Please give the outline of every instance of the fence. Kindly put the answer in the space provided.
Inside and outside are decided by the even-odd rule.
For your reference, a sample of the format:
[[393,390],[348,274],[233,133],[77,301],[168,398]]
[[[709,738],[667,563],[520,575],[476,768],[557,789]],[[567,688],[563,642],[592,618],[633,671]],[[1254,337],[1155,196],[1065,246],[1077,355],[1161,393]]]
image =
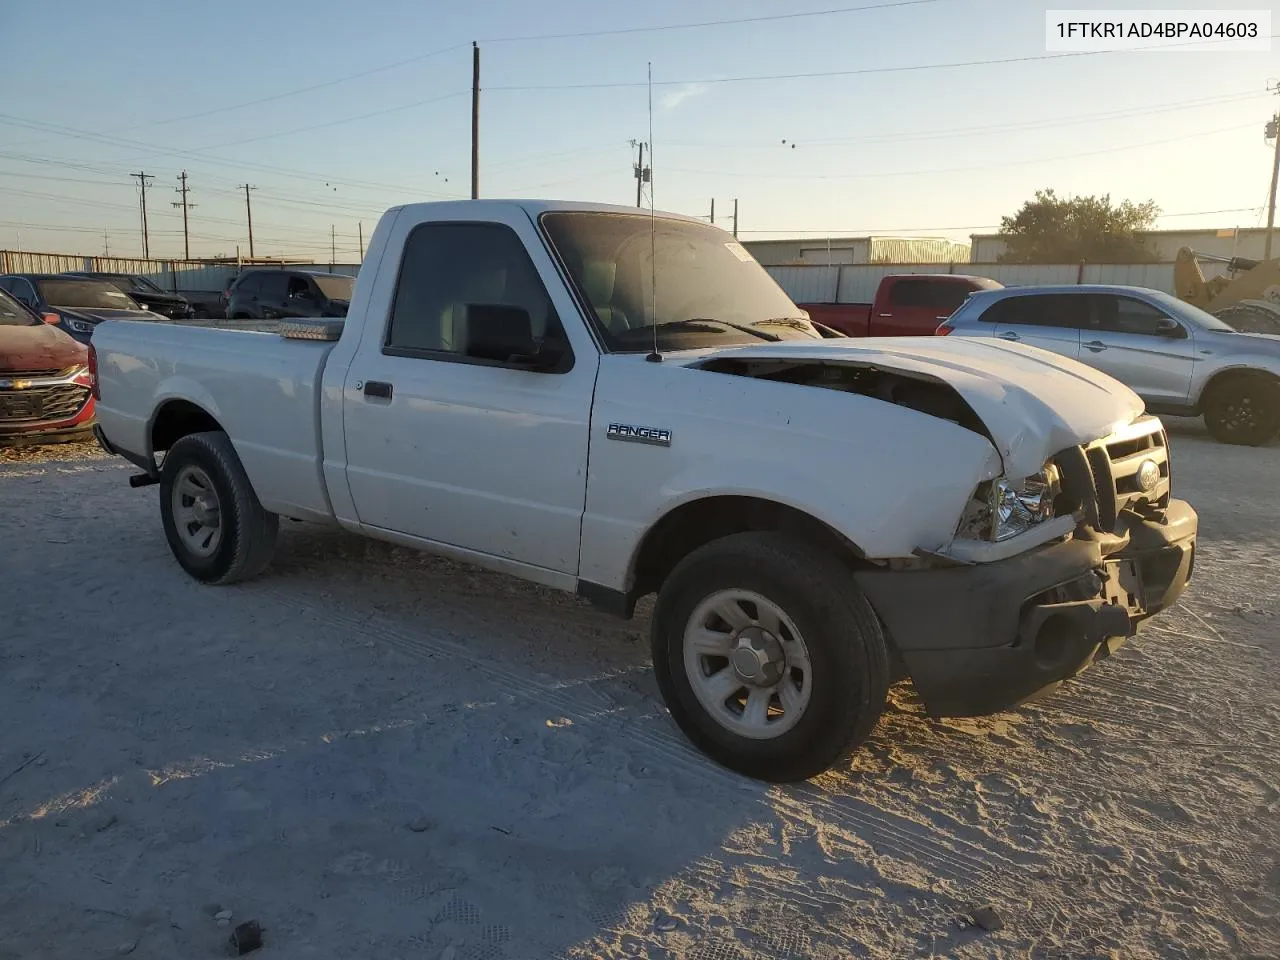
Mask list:
[[313,270],[355,276],[359,270],[359,264],[320,264],[236,261],[166,260],[102,257],[0,250],[0,273],[59,273],[76,271],[122,273],[145,277],[164,289],[175,293],[216,294],[222,291],[229,280],[245,267]]
[[767,267],[768,271],[793,301],[801,303],[871,303],[881,278],[893,274],[936,274],[942,272],[987,277],[1008,286],[1091,283],[1135,285],[1174,293],[1174,265],[1170,263],[1138,264],[1083,264],[1031,265],[996,263],[961,263],[948,265],[930,264],[861,264],[837,266],[800,265]]

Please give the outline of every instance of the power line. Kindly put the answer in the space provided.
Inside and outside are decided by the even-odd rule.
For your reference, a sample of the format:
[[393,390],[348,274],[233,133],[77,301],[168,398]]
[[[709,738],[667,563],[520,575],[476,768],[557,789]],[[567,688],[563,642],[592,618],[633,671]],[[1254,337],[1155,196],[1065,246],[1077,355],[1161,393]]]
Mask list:
[[[868,227],[829,229],[825,230],[803,229],[741,230],[742,234],[763,235],[789,235],[812,234],[816,239],[841,236],[862,236],[891,233],[912,232],[938,232],[989,229],[999,229],[1003,224],[968,224],[962,225],[895,227]],[[1204,216],[1255,211],[1258,207],[1239,207],[1208,210],[1160,214],[1158,219],[1198,216]]]
[[[1199,43],[1221,42],[1211,39],[1122,50],[1091,50],[937,63],[864,68],[785,74],[769,74],[654,81],[654,86],[680,86],[809,79],[913,72],[1047,61],[1122,53],[1128,54],[1145,50],[1162,50]],[[646,81],[607,81],[564,84],[505,85],[488,87],[488,91],[560,91],[565,90],[634,88],[647,86]]]
[[941,0],[891,0],[873,4],[812,11],[649,26],[606,29],[586,31],[489,38],[478,42],[490,44],[589,38],[678,30],[695,29],[733,25],[741,25],[820,17],[925,5],[941,2]]
[[1050,157],[988,163],[976,166],[935,169],[851,174],[766,174],[748,173],[719,170],[704,170],[676,167],[665,167],[669,171],[719,177],[737,177],[749,179],[788,180],[843,180],[874,179],[905,176],[926,176],[962,172],[973,172],[1005,167],[1027,165],[1095,156],[1200,138],[1257,126],[1255,121],[1247,124],[1241,124],[1152,141],[1096,150]]

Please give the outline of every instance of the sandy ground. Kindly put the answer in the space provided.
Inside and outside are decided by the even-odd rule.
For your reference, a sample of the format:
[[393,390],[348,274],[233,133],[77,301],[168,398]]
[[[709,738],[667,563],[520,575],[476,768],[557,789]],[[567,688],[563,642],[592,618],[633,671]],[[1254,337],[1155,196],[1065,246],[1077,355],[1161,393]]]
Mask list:
[[[982,721],[931,723],[902,686],[869,745],[842,768],[804,786],[771,788],[722,771],[688,747],[660,705],[646,662],[646,618],[620,624],[571,599],[484,572],[302,524],[286,524],[277,561],[261,580],[233,588],[205,588],[183,576],[162,539],[154,489],[130,490],[127,467],[78,445],[0,454],[0,958],[224,957],[228,932],[211,915],[220,908],[265,926],[266,957],[486,960],[627,956],[733,960],[750,957],[1280,957],[1280,564],[1280,449],[1234,449],[1211,444],[1197,426],[1176,426],[1175,487],[1201,510],[1203,539],[1195,584],[1182,605],[1121,651],[1046,701]],[[1005,921],[996,932],[958,928],[956,915],[989,902]]]

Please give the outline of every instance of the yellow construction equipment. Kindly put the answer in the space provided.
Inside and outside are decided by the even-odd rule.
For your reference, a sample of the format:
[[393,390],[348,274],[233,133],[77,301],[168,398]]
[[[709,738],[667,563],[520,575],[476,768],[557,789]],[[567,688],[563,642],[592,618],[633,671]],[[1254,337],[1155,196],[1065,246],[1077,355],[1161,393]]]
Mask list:
[[[1238,331],[1255,333],[1280,334],[1280,259],[1261,261],[1238,257],[1231,258],[1199,253],[1187,247],[1182,247],[1176,256],[1174,272],[1175,293],[1182,300],[1207,311]],[[1206,279],[1200,266],[1201,261],[1226,264],[1227,275]]]

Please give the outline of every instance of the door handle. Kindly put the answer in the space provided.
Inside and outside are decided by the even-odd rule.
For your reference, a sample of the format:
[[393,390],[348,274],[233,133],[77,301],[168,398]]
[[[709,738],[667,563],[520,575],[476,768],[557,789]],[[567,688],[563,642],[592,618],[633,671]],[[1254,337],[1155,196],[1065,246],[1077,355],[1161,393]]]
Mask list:
[[1082,345],[1092,352],[1101,352],[1107,349],[1106,345],[1102,342],[1097,340],[1086,342]]
[[1022,338],[1015,332],[1010,331],[998,334],[998,338],[1009,341],[1018,341]]
[[377,398],[389,400],[392,398],[393,390],[392,384],[385,382],[371,380],[365,382],[363,392],[366,397]]

